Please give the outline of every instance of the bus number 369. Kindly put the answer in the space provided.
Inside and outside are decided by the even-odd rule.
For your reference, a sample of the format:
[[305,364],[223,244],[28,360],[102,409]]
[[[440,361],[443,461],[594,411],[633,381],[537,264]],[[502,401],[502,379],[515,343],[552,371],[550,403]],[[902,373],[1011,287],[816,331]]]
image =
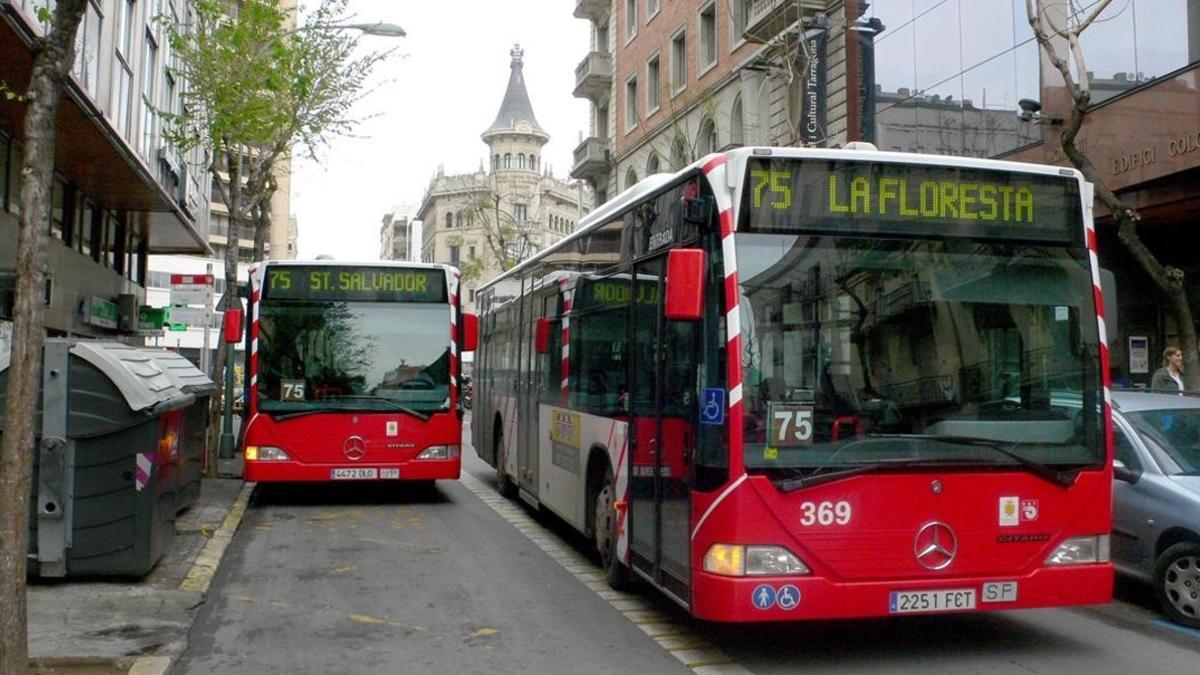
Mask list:
[[801,507],[802,513],[800,524],[807,527],[816,524],[824,526],[835,524],[844,526],[850,522],[852,514],[852,507],[847,501],[840,501],[835,503],[827,502],[816,503],[812,502],[802,502]]

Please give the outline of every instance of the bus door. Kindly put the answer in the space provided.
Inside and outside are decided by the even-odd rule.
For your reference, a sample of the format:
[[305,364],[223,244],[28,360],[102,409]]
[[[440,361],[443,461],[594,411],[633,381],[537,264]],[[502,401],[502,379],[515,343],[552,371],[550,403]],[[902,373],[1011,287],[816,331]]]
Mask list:
[[[517,392],[517,484],[535,497],[538,493],[538,394],[539,374],[536,369],[539,361],[535,352],[536,322],[541,316],[541,295],[527,291],[520,302],[519,316],[520,328],[520,343]],[[527,279],[526,284],[531,283],[531,279]]]
[[631,330],[630,396],[634,443],[630,458],[630,545],[633,550],[630,562],[683,602],[689,598],[690,573],[689,560],[690,485],[695,449],[694,419],[698,322],[667,322],[663,315],[665,255],[635,266]]

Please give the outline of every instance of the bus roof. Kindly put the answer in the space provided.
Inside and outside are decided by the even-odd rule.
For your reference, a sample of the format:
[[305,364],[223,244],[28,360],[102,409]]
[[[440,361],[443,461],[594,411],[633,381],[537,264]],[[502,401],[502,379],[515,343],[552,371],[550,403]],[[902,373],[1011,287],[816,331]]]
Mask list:
[[374,266],[381,267],[405,267],[431,269],[454,270],[453,266],[441,263],[430,263],[406,261],[389,261],[385,260],[363,261],[315,260],[270,260],[262,261],[262,266],[326,266],[337,267],[341,266],[354,267]]
[[719,156],[725,156],[727,163],[740,167],[751,156],[846,160],[908,164],[918,164],[1069,177],[1082,182],[1082,174],[1075,168],[1002,160],[876,150],[871,144],[859,143],[853,148],[826,149],[822,148],[747,146],[705,156],[676,172],[651,174],[598,207],[582,219],[574,232],[481,286],[480,291],[486,290],[499,282],[517,275],[527,267],[595,229],[631,205],[672,185],[697,175],[707,163]]

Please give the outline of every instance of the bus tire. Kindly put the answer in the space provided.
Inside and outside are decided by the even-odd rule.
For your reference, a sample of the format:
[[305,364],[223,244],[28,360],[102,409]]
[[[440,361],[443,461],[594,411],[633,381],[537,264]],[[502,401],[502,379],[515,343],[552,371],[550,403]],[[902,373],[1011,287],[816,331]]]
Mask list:
[[501,421],[497,419],[494,426],[493,435],[495,465],[498,494],[507,499],[514,499],[517,495],[517,485],[504,473],[507,460],[507,445],[504,439]]
[[599,556],[601,566],[605,573],[608,584],[615,590],[623,590],[629,586],[628,569],[617,557],[618,515],[615,505],[615,485],[611,469],[606,469],[601,489],[597,493],[595,505],[594,539]]

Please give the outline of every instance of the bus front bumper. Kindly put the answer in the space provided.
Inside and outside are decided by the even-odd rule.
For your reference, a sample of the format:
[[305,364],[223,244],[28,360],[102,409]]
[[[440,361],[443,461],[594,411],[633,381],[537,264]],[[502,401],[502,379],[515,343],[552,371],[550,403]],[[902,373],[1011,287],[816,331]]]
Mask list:
[[840,583],[823,578],[807,576],[779,577],[728,577],[699,572],[693,573],[692,610],[697,618],[723,622],[762,622],[896,616],[912,614],[973,613],[1001,610],[1098,604],[1112,601],[1113,569],[1110,563],[1041,568],[1028,575],[1004,577],[947,577],[934,580]]

